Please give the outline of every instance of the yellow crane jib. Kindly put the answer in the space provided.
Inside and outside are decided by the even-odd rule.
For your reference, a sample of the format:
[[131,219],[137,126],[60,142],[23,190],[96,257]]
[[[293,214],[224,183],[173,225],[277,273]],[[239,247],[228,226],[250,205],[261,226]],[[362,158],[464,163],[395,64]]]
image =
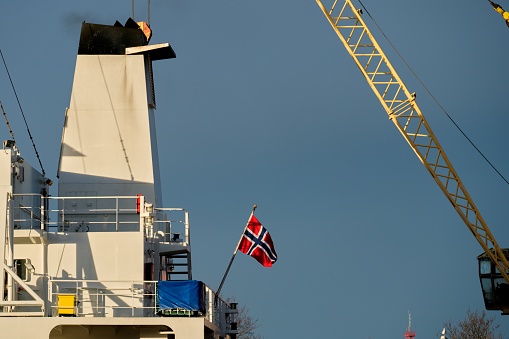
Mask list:
[[488,0],[493,7],[495,11],[501,14],[505,21],[507,26],[509,27],[509,12],[504,10],[500,5]]
[[[361,10],[354,5],[352,0],[315,0],[321,10],[385,110],[389,118],[394,124],[450,202],[460,217],[476,239],[485,252],[478,257],[480,278],[486,310],[501,310],[503,314],[509,314],[509,249],[502,249],[496,240],[439,142],[416,101],[416,95],[407,88],[363,19]],[[327,8],[322,2],[327,3]]]

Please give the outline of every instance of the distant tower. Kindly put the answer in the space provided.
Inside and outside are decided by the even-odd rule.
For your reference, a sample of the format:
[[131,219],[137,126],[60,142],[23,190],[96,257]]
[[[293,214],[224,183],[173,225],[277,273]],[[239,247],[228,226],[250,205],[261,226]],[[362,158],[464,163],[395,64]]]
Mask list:
[[409,311],[409,323],[407,331],[404,334],[404,338],[407,339],[411,339],[415,338],[416,334],[416,332],[415,331],[411,331],[411,315]]

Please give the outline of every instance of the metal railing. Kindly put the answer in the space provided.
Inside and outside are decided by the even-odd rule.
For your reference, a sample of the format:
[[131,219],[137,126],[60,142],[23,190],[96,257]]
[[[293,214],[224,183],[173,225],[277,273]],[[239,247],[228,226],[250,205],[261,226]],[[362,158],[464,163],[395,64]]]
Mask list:
[[[48,284],[48,299],[47,316],[105,317],[158,317],[157,292],[157,281],[123,281],[75,280],[49,279]],[[206,306],[205,318],[219,328],[224,329],[229,322],[230,305],[218,297],[210,287],[204,285],[205,289],[203,298]],[[62,298],[72,296],[72,305],[61,303]]]
[[45,214],[42,194],[14,194],[12,201],[14,229],[34,229],[41,228]]
[[38,194],[14,194],[11,206],[14,218],[14,229],[39,229],[51,232],[97,232],[104,231],[119,232],[140,231],[141,227],[145,227],[145,231],[150,237],[159,236],[164,242],[179,242],[185,244],[190,244],[190,228],[188,212],[182,208],[154,208],[153,212],[147,220],[143,221],[138,210],[139,196],[91,196],[69,197],[44,197]]
[[175,242],[185,244],[190,244],[190,228],[189,215],[188,211],[182,208],[155,208],[156,216],[153,222],[154,223],[153,228],[155,233],[159,234],[165,242]]
[[81,196],[79,197],[52,197],[46,198],[49,206],[48,215],[48,219],[46,222],[46,230],[50,232],[67,232],[112,231],[135,231],[139,230],[140,218],[136,208],[137,196],[103,196],[99,197],[95,196]]
[[[48,285],[48,297],[50,312],[49,316],[68,315],[83,317],[151,317],[156,315],[156,307],[157,281],[110,281],[88,280],[58,280],[50,279]],[[58,301],[63,296],[73,296],[72,312],[69,312],[69,305]]]

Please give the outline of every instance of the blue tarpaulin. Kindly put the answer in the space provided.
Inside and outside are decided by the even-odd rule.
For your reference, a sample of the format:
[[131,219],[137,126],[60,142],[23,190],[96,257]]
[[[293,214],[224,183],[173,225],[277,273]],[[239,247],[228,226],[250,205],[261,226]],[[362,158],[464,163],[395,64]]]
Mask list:
[[200,312],[204,314],[206,310],[204,299],[204,286],[203,282],[194,280],[188,280],[184,281],[158,281],[157,286],[157,301],[159,310],[183,309],[187,310]]

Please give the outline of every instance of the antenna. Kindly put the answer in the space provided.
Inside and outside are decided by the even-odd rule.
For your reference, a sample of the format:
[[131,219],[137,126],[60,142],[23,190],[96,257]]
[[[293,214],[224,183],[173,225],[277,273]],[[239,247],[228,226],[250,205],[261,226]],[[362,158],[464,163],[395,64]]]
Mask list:
[[[147,0],[147,23],[150,27],[150,0]],[[135,0],[132,0],[132,16],[131,16],[134,21],[135,19]]]
[[411,315],[410,311],[408,311],[408,315],[409,323],[407,331],[404,334],[404,338],[407,339],[411,339],[415,338],[416,334],[416,332],[415,331],[411,331]]
[[147,0],[147,14],[148,12],[147,17],[147,23],[150,27],[150,0]]

